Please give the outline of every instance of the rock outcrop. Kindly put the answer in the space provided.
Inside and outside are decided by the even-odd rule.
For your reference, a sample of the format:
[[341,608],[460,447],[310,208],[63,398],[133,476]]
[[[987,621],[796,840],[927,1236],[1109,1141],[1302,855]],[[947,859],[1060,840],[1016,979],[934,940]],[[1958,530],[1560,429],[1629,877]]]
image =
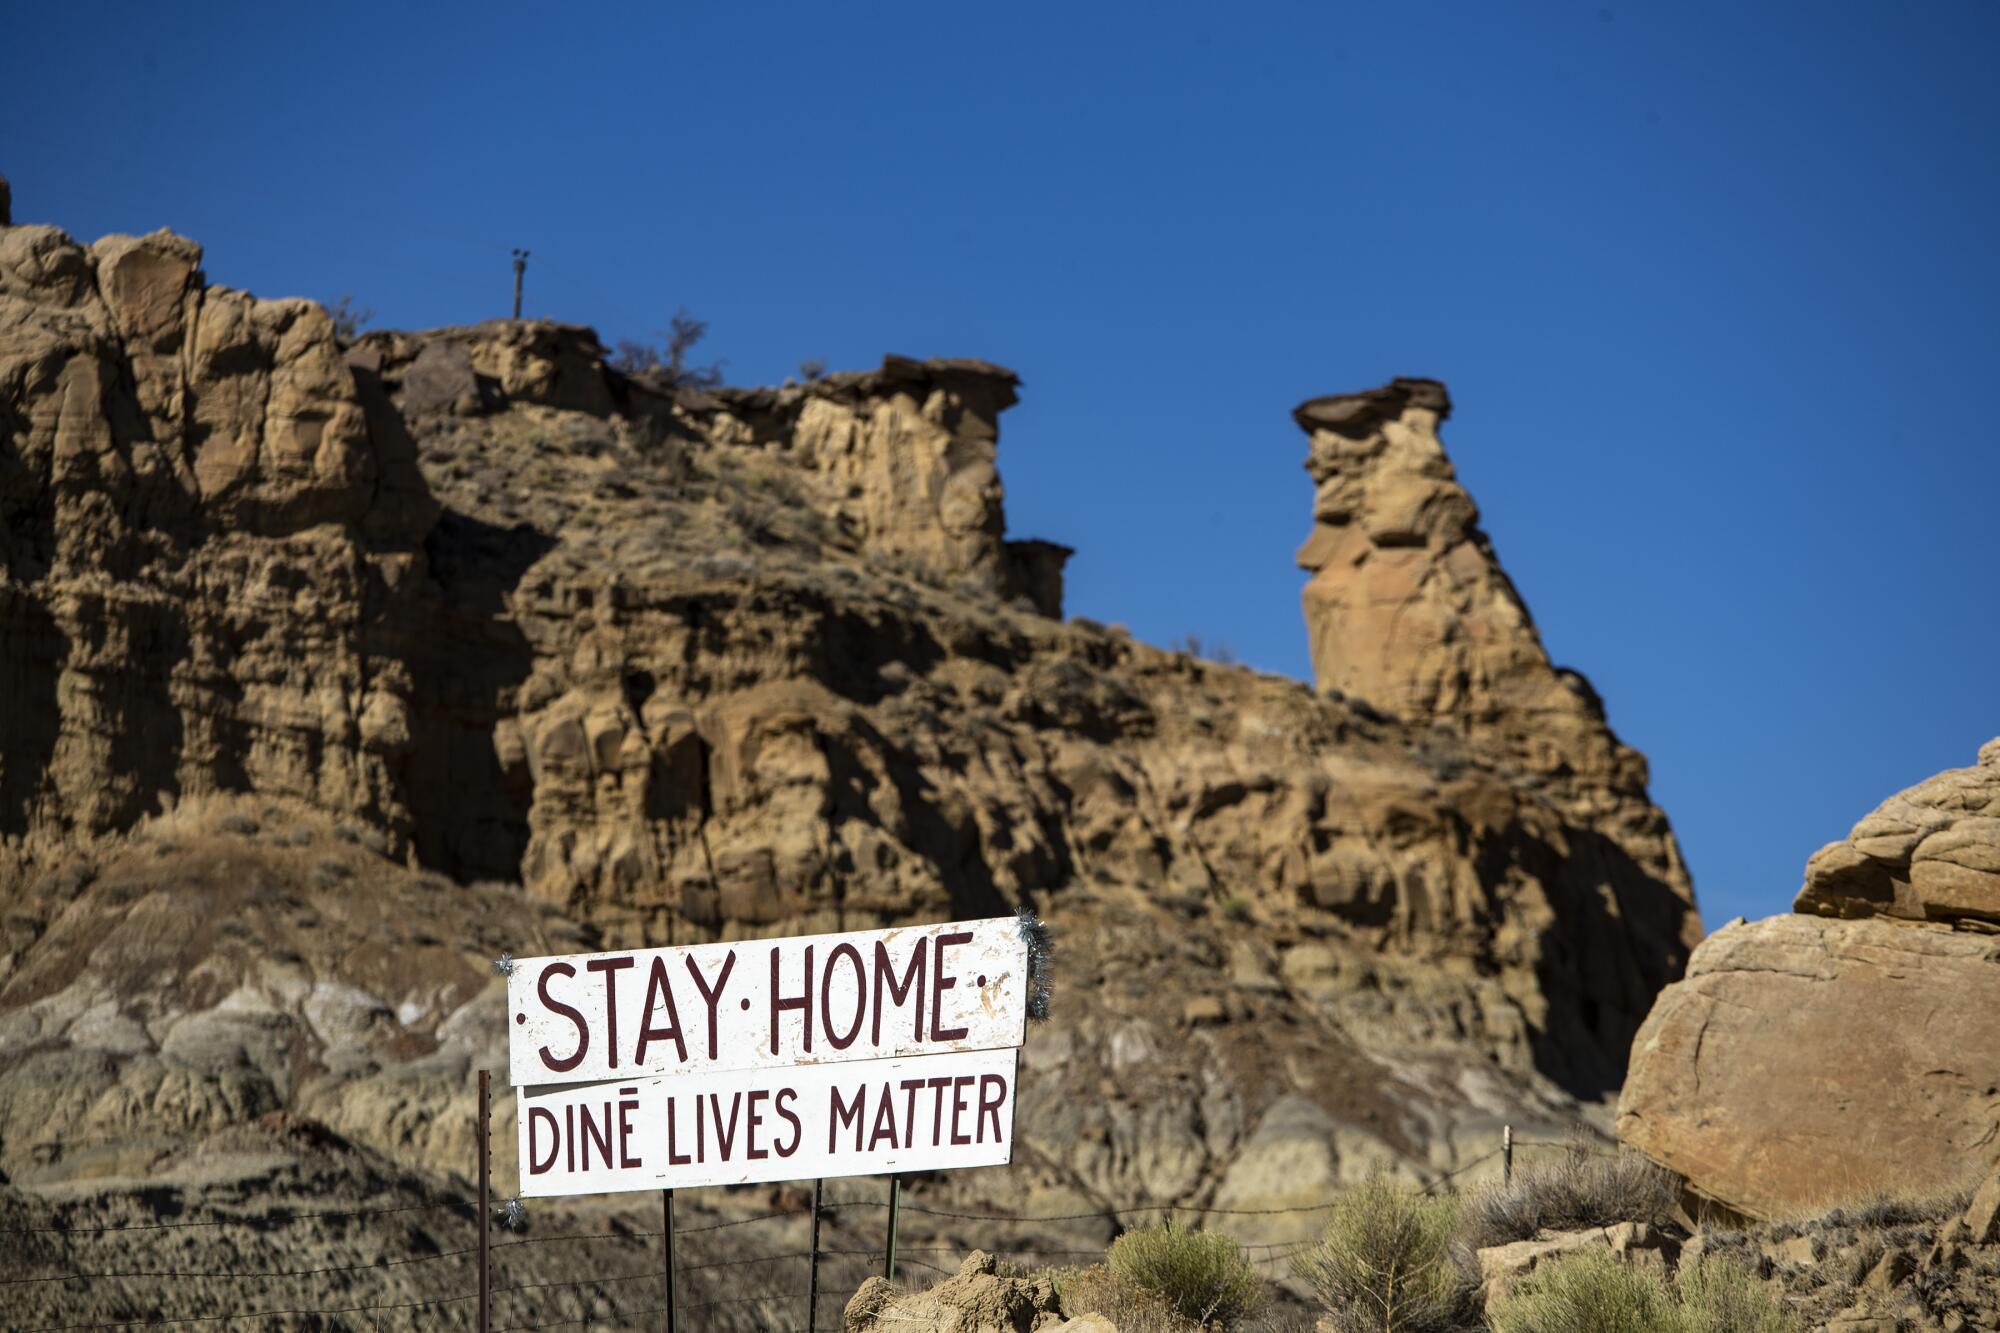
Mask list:
[[845,1308],[842,1325],[847,1333],[1007,1333],[1118,1333],[1108,1320],[1095,1316],[1065,1319],[1054,1287],[1046,1276],[1032,1279],[999,1275],[994,1256],[977,1250],[965,1258],[956,1274],[922,1292],[902,1293],[882,1278],[872,1277],[862,1284]]
[[2000,1160],[2000,934],[1986,923],[1979,868],[2000,863],[2000,821],[1988,816],[2000,776],[2000,741],[1981,748],[1978,767],[1948,772],[1893,798],[1858,825],[1850,839],[1813,855],[1799,900],[1801,914],[1726,926],[1696,949],[1685,979],[1663,991],[1636,1042],[1617,1121],[1620,1137],[1686,1178],[1695,1193],[1751,1217],[1770,1217],[1875,1195],[1944,1189]]
[[[879,369],[774,390],[674,390],[611,370],[589,329],[544,323],[496,323],[341,343],[318,307],[209,286],[193,244],[166,234],[79,246],[50,227],[0,230],[0,1023],[36,1054],[0,1070],[0,1167],[18,1188],[135,1171],[144,1154],[266,1114],[302,1114],[361,1144],[431,1165],[462,1152],[470,1063],[497,1049],[502,1011],[485,969],[498,945],[519,953],[830,930],[1036,907],[1063,941],[1057,1015],[1026,1053],[1016,1162],[941,1186],[1089,1216],[1091,1209],[1227,1197],[1234,1207],[1331,1186],[1378,1167],[1425,1181],[1489,1151],[1501,1123],[1572,1124],[1622,1077],[1632,1033],[1699,934],[1690,886],[1640,760],[1617,743],[1579,682],[1548,667],[1522,615],[1508,644],[1460,659],[1465,687],[1388,691],[1404,621],[1350,619],[1345,647],[1373,674],[1330,681],[1379,705],[1138,643],[1086,620],[1058,620],[1063,547],[1008,539],[995,467],[998,414],[1014,399],[1015,377],[983,362],[890,359]],[[1400,498],[1390,472],[1344,505],[1368,558],[1322,559],[1311,596],[1330,607],[1375,605],[1390,594],[1373,580],[1416,554],[1464,583],[1408,565],[1435,597],[1439,643],[1474,642],[1506,581],[1470,521],[1469,500]],[[1419,445],[1442,408],[1442,389],[1394,389],[1320,404],[1315,454],[1375,438]],[[1368,427],[1326,403],[1401,404]]]
[[1847,918],[1879,916],[1921,921],[2000,921],[2000,737],[1981,748],[1975,766],[1945,771],[1888,799],[1857,824],[1845,840],[1825,846],[1808,860],[1805,883],[1794,902],[1797,912]]

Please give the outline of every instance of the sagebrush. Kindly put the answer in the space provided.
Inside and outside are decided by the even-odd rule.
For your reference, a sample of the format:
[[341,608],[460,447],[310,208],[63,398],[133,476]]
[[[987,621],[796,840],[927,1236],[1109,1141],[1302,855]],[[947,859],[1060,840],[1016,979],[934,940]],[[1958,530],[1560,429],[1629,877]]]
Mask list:
[[1799,1318],[1787,1310],[1777,1296],[1744,1264],[1728,1257],[1709,1256],[1681,1267],[1676,1276],[1676,1293],[1680,1302],[1683,1333],[1799,1333],[1803,1326]]
[[1196,1230],[1171,1221],[1163,1225],[1129,1231],[1114,1241],[1107,1254],[1107,1264],[1112,1273],[1159,1295],[1181,1317],[1201,1323],[1212,1322],[1232,1323],[1258,1313],[1267,1297],[1263,1280],[1236,1241],[1220,1233]]
[[1532,1238],[1544,1229],[1568,1230],[1633,1221],[1665,1226],[1672,1223],[1679,1194],[1672,1176],[1637,1153],[1627,1151],[1611,1152],[1577,1141],[1552,1158],[1522,1164],[1508,1185],[1492,1187],[1472,1195],[1465,1206],[1465,1239],[1473,1250]]
[[1099,1314],[1110,1320],[1121,1333],[1200,1333],[1200,1325],[1178,1313],[1164,1296],[1099,1264],[1085,1268],[1053,1270],[1049,1275],[1057,1291],[1063,1314],[1072,1319],[1085,1314]]
[[1671,1283],[1660,1271],[1632,1266],[1607,1249],[1593,1249],[1559,1259],[1533,1272],[1488,1305],[1487,1318],[1494,1333],[1802,1333],[1803,1324],[1744,1264],[1712,1256],[1685,1266]]
[[1454,1236],[1459,1223],[1459,1203],[1455,1198],[1420,1195],[1379,1178],[1346,1191],[1334,1206],[1320,1240],[1299,1258],[1294,1271],[1312,1285],[1332,1325],[1343,1333],[1425,1333],[1457,1327],[1470,1286],[1454,1257]]
[[1593,1249],[1547,1264],[1516,1283],[1508,1293],[1488,1303],[1487,1318],[1494,1333],[1682,1333],[1684,1327],[1680,1310],[1659,1273],[1630,1266],[1606,1249]]

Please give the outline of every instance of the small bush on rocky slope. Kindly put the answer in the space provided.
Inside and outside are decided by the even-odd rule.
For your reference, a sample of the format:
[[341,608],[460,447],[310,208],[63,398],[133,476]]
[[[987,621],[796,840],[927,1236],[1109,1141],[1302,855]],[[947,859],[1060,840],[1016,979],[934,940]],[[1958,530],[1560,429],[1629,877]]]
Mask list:
[[1160,1295],[1178,1314],[1192,1321],[1230,1324],[1257,1313],[1267,1297],[1262,1280],[1236,1241],[1220,1233],[1195,1230],[1170,1221],[1165,1225],[1134,1230],[1117,1238],[1106,1255],[1111,1273]]
[[1638,1154],[1625,1151],[1612,1156],[1579,1142],[1551,1161],[1528,1163],[1515,1173],[1512,1183],[1473,1195],[1465,1208],[1465,1240],[1473,1250],[1531,1238],[1543,1230],[1565,1230],[1637,1221],[1666,1226],[1672,1223],[1677,1191],[1671,1176]]
[[1711,1258],[1686,1266],[1671,1285],[1659,1271],[1631,1266],[1607,1250],[1588,1250],[1540,1268],[1490,1305],[1487,1314],[1493,1333],[1801,1333],[1802,1325],[1748,1269],[1730,1260]]
[[1607,1250],[1591,1250],[1542,1267],[1488,1306],[1487,1318],[1494,1333],[1682,1333],[1681,1313],[1662,1279],[1657,1274],[1629,1266]]
[[1801,1323],[1781,1305],[1778,1299],[1746,1266],[1726,1258],[1713,1257],[1682,1266],[1676,1277],[1676,1291],[1681,1307],[1681,1327],[1688,1333],[1797,1333]]
[[1320,1241],[1301,1256],[1295,1271],[1314,1286],[1333,1326],[1342,1333],[1424,1333],[1457,1327],[1468,1287],[1453,1261],[1452,1240],[1459,1221],[1459,1203],[1454,1197],[1425,1197],[1378,1178],[1347,1191],[1336,1204]]
[[1058,1270],[1050,1274],[1059,1296],[1064,1315],[1072,1319],[1085,1314],[1099,1314],[1110,1320],[1121,1333],[1199,1333],[1201,1326],[1177,1313],[1165,1297],[1099,1264],[1087,1268]]

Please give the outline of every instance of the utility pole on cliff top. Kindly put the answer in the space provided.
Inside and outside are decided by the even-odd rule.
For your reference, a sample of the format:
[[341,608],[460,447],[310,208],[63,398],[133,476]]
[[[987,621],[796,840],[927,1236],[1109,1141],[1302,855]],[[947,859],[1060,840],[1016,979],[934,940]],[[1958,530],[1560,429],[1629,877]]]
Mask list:
[[513,319],[517,321],[522,318],[522,294],[524,273],[530,251],[523,248],[515,248],[512,252],[513,258],[514,280]]

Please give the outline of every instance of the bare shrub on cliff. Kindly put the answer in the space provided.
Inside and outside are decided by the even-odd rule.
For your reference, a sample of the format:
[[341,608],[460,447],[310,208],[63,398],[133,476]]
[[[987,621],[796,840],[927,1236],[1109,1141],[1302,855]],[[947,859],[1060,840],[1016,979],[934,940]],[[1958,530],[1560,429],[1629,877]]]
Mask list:
[[706,366],[690,366],[688,356],[707,334],[708,322],[694,317],[682,306],[670,319],[668,331],[661,335],[664,343],[648,343],[627,339],[621,340],[611,362],[612,367],[626,374],[646,378],[670,388],[687,387],[705,388],[719,386],[723,381],[723,359]]
[[1113,1274],[1159,1295],[1179,1316],[1200,1323],[1233,1324],[1258,1312],[1267,1297],[1263,1281],[1236,1241],[1221,1233],[1195,1230],[1172,1221],[1163,1225],[1132,1230],[1114,1241],[1107,1254],[1107,1264]]
[[351,294],[344,294],[327,306],[327,312],[332,322],[337,342],[344,344],[353,343],[374,316],[374,310],[359,308]]
[[1672,1176],[1640,1155],[1629,1151],[1609,1152],[1578,1140],[1553,1159],[1526,1163],[1514,1173],[1512,1183],[1473,1194],[1465,1208],[1465,1242],[1474,1250],[1531,1238],[1544,1229],[1566,1230],[1632,1221],[1672,1225],[1678,1192]]
[[1349,1190],[1336,1202],[1320,1240],[1299,1257],[1294,1272],[1312,1285],[1326,1311],[1327,1323],[1339,1333],[1437,1333],[1458,1327],[1469,1287],[1454,1261],[1452,1245],[1460,1214],[1456,1198],[1421,1195],[1378,1177]]

